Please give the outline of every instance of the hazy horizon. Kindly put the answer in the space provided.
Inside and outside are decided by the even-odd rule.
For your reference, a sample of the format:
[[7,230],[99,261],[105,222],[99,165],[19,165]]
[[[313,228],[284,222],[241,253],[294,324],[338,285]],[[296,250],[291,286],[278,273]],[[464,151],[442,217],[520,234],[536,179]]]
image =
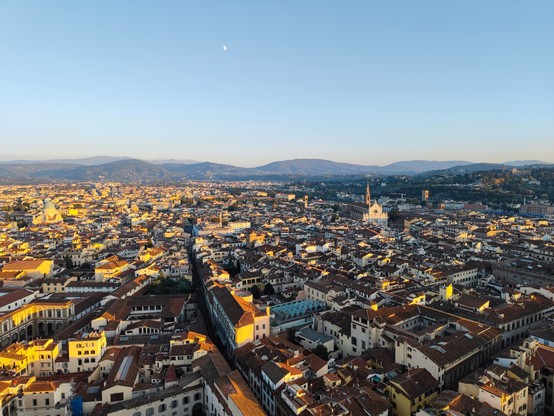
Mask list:
[[142,159],[186,159],[252,167],[279,160],[314,158],[364,165],[383,165],[402,160],[459,160],[497,162],[516,160],[554,159],[554,54],[548,53],[554,49],[554,2],[545,0],[490,2],[401,1],[394,4],[379,2],[263,2],[201,3],[126,1],[75,2],[62,0],[53,4],[37,1],[0,3],[0,37],[8,41],[0,43],[0,91],[0,141],[3,145],[1,159],[65,159],[117,154]]
[[315,158],[309,158],[296,157],[288,159],[276,159],[261,163],[245,164],[236,163],[216,162],[212,160],[193,160],[184,158],[180,158],[176,156],[170,157],[153,158],[149,157],[137,157],[126,155],[101,155],[74,157],[32,158],[10,158],[4,155],[0,155],[0,163],[19,161],[28,162],[49,162],[59,160],[83,160],[95,158],[134,159],[155,163],[162,161],[173,161],[177,163],[202,163],[207,162],[218,163],[240,167],[251,168],[262,166],[274,162],[281,162],[291,160],[324,160],[333,162],[359,165],[376,166],[381,167],[400,162],[442,162],[455,161],[475,163],[499,163],[526,161],[538,161],[546,163],[553,164],[553,161],[536,158],[530,159],[522,159],[500,160],[496,161],[488,160],[478,160],[448,159],[416,159],[394,160],[389,162],[367,163],[354,163],[342,160]]

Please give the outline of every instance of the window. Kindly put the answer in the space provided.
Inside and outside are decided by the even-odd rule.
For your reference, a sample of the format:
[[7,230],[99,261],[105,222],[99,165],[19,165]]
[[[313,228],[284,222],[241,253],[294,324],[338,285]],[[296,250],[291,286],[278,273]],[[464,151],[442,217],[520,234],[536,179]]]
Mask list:
[[45,399],[45,405],[48,406],[50,405],[50,399],[46,398],[48,399]]
[[123,394],[122,392],[120,393],[112,393],[110,397],[111,402],[123,401]]
[[200,393],[195,393],[194,396],[194,401],[199,401],[200,399]]
[[189,403],[189,397],[187,396],[182,399],[182,404],[184,405]]
[[164,412],[166,409],[166,405],[167,404],[163,403],[159,405],[158,410],[160,412]]
[[32,400],[33,406],[37,406],[37,399],[34,399]]
[[139,411],[137,411],[133,413],[133,416],[142,416],[141,412]]
[[177,400],[173,400],[170,405],[171,408],[176,408],[178,406],[178,402]]
[[154,409],[152,408],[148,408],[146,411],[145,415],[148,416],[153,416],[154,414]]

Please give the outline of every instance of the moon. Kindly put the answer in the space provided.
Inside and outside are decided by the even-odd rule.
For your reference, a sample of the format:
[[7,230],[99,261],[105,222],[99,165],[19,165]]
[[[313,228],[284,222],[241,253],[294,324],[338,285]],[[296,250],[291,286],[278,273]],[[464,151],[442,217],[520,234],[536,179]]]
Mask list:
[[223,45],[223,51],[226,52],[227,52],[228,48],[227,45]]

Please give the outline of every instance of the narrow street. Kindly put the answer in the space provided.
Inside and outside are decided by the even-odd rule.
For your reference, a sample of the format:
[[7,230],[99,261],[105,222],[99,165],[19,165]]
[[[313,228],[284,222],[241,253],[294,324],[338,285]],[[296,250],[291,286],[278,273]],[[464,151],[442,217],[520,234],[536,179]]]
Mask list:
[[194,256],[192,255],[192,251],[189,251],[189,260],[192,265],[193,281],[193,290],[197,297],[198,305],[201,314],[204,319],[208,333],[207,334],[225,358],[227,362],[232,369],[236,368],[235,364],[229,358],[227,352],[218,336],[216,334],[215,326],[211,320],[211,316],[209,312],[204,291],[204,289]]

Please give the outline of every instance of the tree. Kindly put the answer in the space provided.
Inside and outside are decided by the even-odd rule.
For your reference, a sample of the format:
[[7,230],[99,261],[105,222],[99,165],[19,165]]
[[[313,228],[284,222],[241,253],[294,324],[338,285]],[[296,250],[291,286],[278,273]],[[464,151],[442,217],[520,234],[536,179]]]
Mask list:
[[65,255],[64,257],[65,265],[67,269],[72,269],[73,267],[73,263],[70,256],[69,255]]
[[175,280],[171,278],[163,277],[157,280],[151,287],[150,294],[183,294],[190,293],[192,289],[190,282],[182,279]]
[[398,208],[393,208],[389,213],[389,221],[392,222],[396,221],[399,217],[399,212]]
[[264,287],[263,294],[267,296],[275,294],[275,290],[272,284],[268,282],[269,283],[266,283]]
[[258,285],[255,285],[250,288],[251,295],[252,294],[254,298],[255,299],[260,299],[262,293]]
[[236,275],[240,273],[240,263],[236,262],[234,262],[232,258],[229,258],[227,263],[223,266],[223,269],[227,271],[229,273],[231,277],[235,277]]
[[322,344],[318,344],[312,351],[314,354],[326,361],[328,361],[329,357],[329,353],[327,348]]

